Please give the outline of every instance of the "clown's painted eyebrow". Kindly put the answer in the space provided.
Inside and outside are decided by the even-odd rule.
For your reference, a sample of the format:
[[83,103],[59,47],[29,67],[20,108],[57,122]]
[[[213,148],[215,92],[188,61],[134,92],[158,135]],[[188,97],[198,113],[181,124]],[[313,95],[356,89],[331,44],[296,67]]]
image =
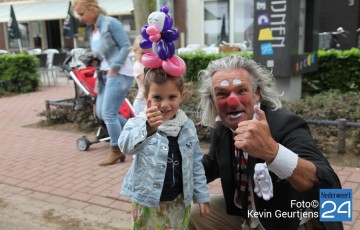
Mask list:
[[233,79],[233,82],[232,80],[233,85],[238,85],[242,83],[240,79]]
[[223,87],[225,87],[229,86],[229,84],[228,80],[222,80],[219,85]]
[[[228,87],[230,84],[228,80],[222,80],[219,84],[220,87]],[[233,85],[241,85],[242,81],[239,79],[233,79],[232,82]]]

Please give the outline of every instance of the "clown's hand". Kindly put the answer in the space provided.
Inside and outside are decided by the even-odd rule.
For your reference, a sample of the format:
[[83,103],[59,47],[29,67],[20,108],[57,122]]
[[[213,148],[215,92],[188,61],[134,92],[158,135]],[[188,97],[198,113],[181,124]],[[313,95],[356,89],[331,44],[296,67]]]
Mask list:
[[254,180],[254,191],[257,195],[259,197],[263,197],[264,200],[270,200],[273,196],[273,186],[272,181],[267,168],[266,163],[258,163],[255,165]]
[[200,216],[203,217],[208,216],[210,214],[211,210],[210,204],[208,203],[201,203],[200,205],[199,203],[200,211]]

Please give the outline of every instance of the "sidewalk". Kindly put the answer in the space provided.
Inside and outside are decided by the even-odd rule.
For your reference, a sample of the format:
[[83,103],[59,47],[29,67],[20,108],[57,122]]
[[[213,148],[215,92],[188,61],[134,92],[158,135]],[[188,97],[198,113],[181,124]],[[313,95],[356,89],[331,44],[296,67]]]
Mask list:
[[[44,118],[36,115],[45,110],[45,101],[69,98],[74,97],[74,88],[72,80],[68,83],[62,76],[56,86],[44,86],[37,92],[12,97],[0,98],[0,220],[0,229],[41,229],[130,229],[130,204],[128,199],[119,195],[122,180],[127,171],[132,159],[128,157],[125,162],[105,167],[98,167],[98,163],[109,153],[109,143],[100,143],[92,145],[88,151],[84,152],[77,151],[75,140],[80,137],[80,133],[63,132],[47,129],[28,128],[23,126],[35,123]],[[360,222],[360,191],[359,187],[360,177],[360,168],[334,167],[342,182],[344,188],[351,188],[353,192],[353,222],[344,224],[345,229],[358,229]],[[209,184],[210,192],[215,193],[221,193],[219,180]],[[29,214],[29,216],[20,220],[13,219],[18,213]]]

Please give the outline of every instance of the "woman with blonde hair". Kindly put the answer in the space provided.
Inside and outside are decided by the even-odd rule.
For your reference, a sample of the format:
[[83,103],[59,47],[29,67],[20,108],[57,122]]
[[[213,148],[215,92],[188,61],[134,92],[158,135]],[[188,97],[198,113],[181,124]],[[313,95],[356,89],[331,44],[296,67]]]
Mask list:
[[98,83],[102,86],[98,93],[96,104],[96,114],[98,118],[104,120],[110,137],[111,152],[99,165],[103,166],[113,164],[119,160],[124,163],[125,155],[121,153],[117,144],[122,128],[119,119],[121,119],[118,111],[132,85],[133,80],[132,71],[132,64],[128,56],[131,44],[121,22],[114,18],[106,15],[106,11],[99,5],[97,0],[74,0],[72,6],[72,10],[80,21],[86,25],[90,33],[91,43],[91,50],[97,53],[101,56],[102,60],[100,68],[100,73],[98,77]]

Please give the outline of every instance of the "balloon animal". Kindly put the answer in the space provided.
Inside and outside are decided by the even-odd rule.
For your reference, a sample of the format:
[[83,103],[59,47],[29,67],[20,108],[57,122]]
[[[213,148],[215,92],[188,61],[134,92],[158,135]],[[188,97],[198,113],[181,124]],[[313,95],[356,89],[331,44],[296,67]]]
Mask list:
[[170,15],[168,14],[169,10],[167,6],[162,6],[160,11],[156,11],[151,13],[148,18],[148,24],[144,25],[141,30],[141,34],[143,39],[140,43],[140,47],[143,49],[148,49],[152,47],[153,53],[144,54],[142,58],[142,62],[145,67],[152,68],[157,68],[161,67],[169,74],[175,77],[179,77],[183,75],[186,70],[186,66],[184,61],[179,57],[175,55],[175,47],[174,43],[179,37],[179,33],[177,29],[173,28],[173,21]]

